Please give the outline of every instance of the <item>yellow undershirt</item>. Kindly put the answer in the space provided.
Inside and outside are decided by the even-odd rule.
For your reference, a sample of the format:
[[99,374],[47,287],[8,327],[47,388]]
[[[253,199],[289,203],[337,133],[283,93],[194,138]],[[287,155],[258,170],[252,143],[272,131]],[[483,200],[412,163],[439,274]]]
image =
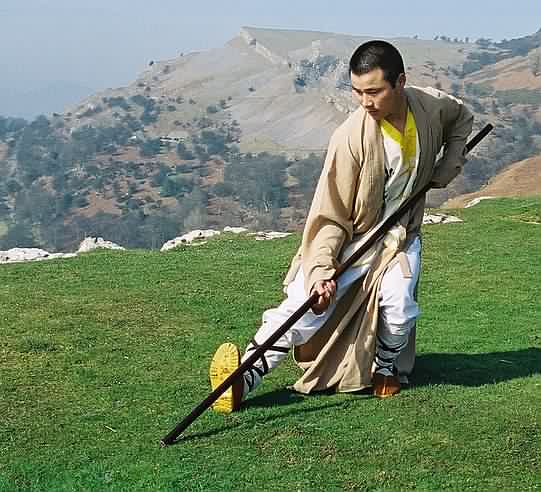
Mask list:
[[403,134],[385,119],[381,121],[381,129],[389,137],[400,145],[403,161],[407,170],[411,171],[416,162],[417,146],[417,132],[415,120],[412,112],[408,109],[405,128]]
[[385,193],[385,207],[387,211],[394,209],[405,199],[410,195],[417,172],[417,166],[419,155],[419,151],[417,139],[418,138],[415,120],[412,112],[408,109],[404,131],[402,133],[386,120],[381,120],[380,127],[382,131],[385,155],[385,170],[386,174]]

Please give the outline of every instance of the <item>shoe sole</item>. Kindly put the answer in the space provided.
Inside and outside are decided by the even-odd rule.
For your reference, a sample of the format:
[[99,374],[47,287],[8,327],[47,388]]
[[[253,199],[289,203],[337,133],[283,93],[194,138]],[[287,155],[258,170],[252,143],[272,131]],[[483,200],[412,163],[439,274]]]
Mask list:
[[[224,343],[219,347],[214,355],[210,365],[209,373],[211,386],[213,391],[240,366],[240,353],[238,347],[231,343]],[[242,385],[237,382],[230,387],[213,403],[212,407],[214,411],[222,413],[230,413],[239,409],[242,396]]]
[[374,391],[373,396],[377,398],[382,399],[388,398],[396,395],[400,393],[400,390],[390,393],[384,393],[380,394],[375,392]]
[[373,381],[374,384],[373,389],[373,395],[377,398],[382,399],[391,397],[400,393],[401,389],[401,386],[399,382],[394,380],[395,378],[388,377],[384,377],[383,380]]

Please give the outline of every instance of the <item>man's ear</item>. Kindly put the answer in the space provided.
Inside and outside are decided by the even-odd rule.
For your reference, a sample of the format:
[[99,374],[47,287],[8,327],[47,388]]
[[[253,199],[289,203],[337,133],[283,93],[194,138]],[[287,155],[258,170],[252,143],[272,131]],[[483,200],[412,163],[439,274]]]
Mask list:
[[403,73],[402,73],[398,76],[397,81],[397,86],[403,89],[406,83],[406,75]]

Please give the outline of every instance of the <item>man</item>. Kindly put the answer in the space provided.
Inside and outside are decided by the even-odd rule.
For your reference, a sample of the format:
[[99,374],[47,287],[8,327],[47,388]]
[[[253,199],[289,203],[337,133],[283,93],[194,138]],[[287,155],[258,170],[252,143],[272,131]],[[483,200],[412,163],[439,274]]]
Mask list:
[[[400,379],[404,381],[413,368],[415,352],[415,322],[419,314],[415,291],[419,275],[421,250],[420,231],[424,207],[424,198],[416,205],[354,265],[336,281],[331,280],[337,264],[341,263],[366,241],[381,222],[395,211],[410,196],[431,181],[437,187],[444,187],[459,174],[465,161],[464,150],[467,137],[471,131],[473,118],[461,101],[431,88],[405,87],[406,79],[402,57],[395,47],[385,41],[370,41],[358,47],[350,59],[351,86],[360,107],[332,134],[324,165],[304,229],[302,243],[285,280],[287,297],[278,308],[266,311],[260,328],[245,351],[244,359],[261,344],[315,291],[319,297],[311,312],[307,313],[245,373],[243,378],[215,402],[214,410],[225,412],[235,411],[245,396],[259,385],[264,375],[279,364],[291,347],[295,348],[295,360],[306,371],[293,387],[303,393],[332,388],[342,392],[355,391],[372,386],[374,395],[382,399],[400,392]],[[238,348],[232,344],[224,344],[217,351],[209,368],[213,389],[240,365]],[[436,158],[443,146],[443,155],[436,163]]]

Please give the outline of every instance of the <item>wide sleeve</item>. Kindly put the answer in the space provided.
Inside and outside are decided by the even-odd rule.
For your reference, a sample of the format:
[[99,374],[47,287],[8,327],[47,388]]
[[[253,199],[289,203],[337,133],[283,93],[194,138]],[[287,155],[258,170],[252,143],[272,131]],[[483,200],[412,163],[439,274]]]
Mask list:
[[345,240],[351,240],[353,232],[353,212],[360,170],[359,157],[353,152],[349,133],[342,126],[331,137],[322,172],[318,182],[304,230],[302,244],[302,262],[306,293],[310,292],[315,282],[331,279],[336,270],[337,258]]
[[438,91],[442,103],[440,113],[441,122],[443,130],[443,154],[436,164],[436,168],[432,180],[436,186],[442,188],[448,185],[461,171],[466,160],[465,155],[465,146],[468,135],[471,133],[473,122],[473,115],[461,100],[453,97],[442,92]]

